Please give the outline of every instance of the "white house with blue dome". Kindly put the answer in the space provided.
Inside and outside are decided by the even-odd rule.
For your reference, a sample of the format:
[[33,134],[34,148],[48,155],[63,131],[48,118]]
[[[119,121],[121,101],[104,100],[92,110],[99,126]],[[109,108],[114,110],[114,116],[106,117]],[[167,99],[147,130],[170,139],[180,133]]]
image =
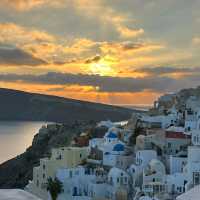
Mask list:
[[133,155],[129,153],[128,155],[126,151],[125,144],[123,142],[119,141],[117,143],[110,145],[113,147],[109,150],[110,149],[105,149],[105,150],[103,154],[103,165],[108,166],[113,166],[111,167],[117,166],[122,169],[126,169],[128,165],[132,164],[134,160],[133,157]]
[[[105,146],[105,148],[103,154],[103,164],[107,166],[114,166],[116,165],[116,161],[118,156],[123,154],[125,150],[125,148],[124,143],[123,143],[120,141],[114,144],[113,143],[108,146]],[[109,148],[106,148],[107,147]]]
[[111,144],[116,142],[120,139],[118,139],[118,134],[112,130],[109,130],[105,135],[104,137],[106,145],[107,144]]

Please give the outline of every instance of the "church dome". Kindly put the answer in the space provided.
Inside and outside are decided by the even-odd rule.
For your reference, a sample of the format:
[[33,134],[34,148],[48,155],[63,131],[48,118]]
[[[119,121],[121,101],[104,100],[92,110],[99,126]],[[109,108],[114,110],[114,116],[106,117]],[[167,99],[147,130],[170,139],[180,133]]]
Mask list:
[[124,151],[124,145],[119,143],[117,144],[113,147],[113,151]]
[[117,138],[117,134],[113,132],[107,132],[109,133],[105,135],[107,136],[105,137],[113,139]]

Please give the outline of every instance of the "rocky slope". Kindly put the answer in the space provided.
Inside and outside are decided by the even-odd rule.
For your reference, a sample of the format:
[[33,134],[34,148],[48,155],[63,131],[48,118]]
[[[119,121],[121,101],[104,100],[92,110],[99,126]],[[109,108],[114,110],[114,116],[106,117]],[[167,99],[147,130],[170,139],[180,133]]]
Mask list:
[[186,104],[190,97],[192,96],[196,97],[198,103],[198,100],[200,103],[200,86],[199,86],[195,88],[191,88],[183,89],[175,93],[170,94],[166,94],[160,97],[156,102],[158,106],[156,107],[158,108],[151,108],[149,114],[156,115],[161,114],[165,114],[163,111],[170,109],[174,106],[175,106],[177,110],[182,111],[184,111],[186,106]]
[[43,157],[49,156],[53,147],[67,146],[71,143],[72,138],[80,134],[81,132],[90,131],[95,132],[95,124],[91,122],[86,123],[77,123],[77,122],[70,125],[65,124],[49,125],[37,134],[35,136],[32,143],[32,146],[27,149],[24,153],[0,165],[0,188],[24,188],[28,181],[32,179],[32,171],[33,167],[39,165],[39,159]]
[[115,121],[128,119],[133,111],[130,109],[107,105],[76,100],[59,97],[39,94],[30,93],[19,91],[7,89],[0,89],[0,120],[11,120],[42,121],[57,122],[68,123],[72,123],[75,121],[87,121],[92,120],[96,121],[105,120],[109,119]]
[[60,122],[63,124],[57,124],[53,129],[51,124],[47,128],[35,135],[31,146],[22,154],[0,165],[0,188],[23,188],[32,178],[32,169],[39,164],[39,159],[50,155],[51,149],[55,147],[68,146],[73,138],[84,131],[92,131],[95,135],[95,131],[99,131],[94,128],[96,124],[95,122],[109,119],[115,121],[129,119],[134,110],[119,107],[87,102],[75,100],[52,96],[37,94],[5,89],[0,89],[0,120],[24,120],[41,121]]

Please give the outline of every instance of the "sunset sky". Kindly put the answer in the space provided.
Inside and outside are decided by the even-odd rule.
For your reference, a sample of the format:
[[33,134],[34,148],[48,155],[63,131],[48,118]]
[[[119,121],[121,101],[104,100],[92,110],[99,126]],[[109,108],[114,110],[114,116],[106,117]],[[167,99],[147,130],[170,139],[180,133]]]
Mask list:
[[200,0],[195,0],[0,0],[0,87],[9,88],[55,95],[78,99],[113,104],[150,104],[163,93],[174,92],[182,88],[193,87],[200,85],[200,68],[199,64],[200,54]]

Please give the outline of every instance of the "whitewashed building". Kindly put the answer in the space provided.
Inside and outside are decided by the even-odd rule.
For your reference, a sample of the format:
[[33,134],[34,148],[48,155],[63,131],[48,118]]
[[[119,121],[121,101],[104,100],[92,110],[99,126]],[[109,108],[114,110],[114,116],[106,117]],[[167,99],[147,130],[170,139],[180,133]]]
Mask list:
[[157,159],[157,152],[153,150],[140,150],[136,152],[136,165],[143,167],[146,167],[151,160],[153,159]]
[[183,172],[183,170],[187,163],[188,158],[186,158],[188,157],[183,155],[179,156],[176,156],[170,155],[169,160],[169,166],[170,174],[181,173]]
[[185,173],[173,173],[175,174],[167,175],[166,179],[167,187],[167,192],[171,194],[183,194],[181,193],[185,192],[185,186],[187,182],[187,177]]
[[156,159],[152,159],[149,163],[147,167],[144,169],[143,174],[143,184],[142,189],[143,187],[143,192],[148,195],[153,196],[161,193],[165,193],[166,191],[166,187],[165,180],[166,170],[164,164],[160,161]]

